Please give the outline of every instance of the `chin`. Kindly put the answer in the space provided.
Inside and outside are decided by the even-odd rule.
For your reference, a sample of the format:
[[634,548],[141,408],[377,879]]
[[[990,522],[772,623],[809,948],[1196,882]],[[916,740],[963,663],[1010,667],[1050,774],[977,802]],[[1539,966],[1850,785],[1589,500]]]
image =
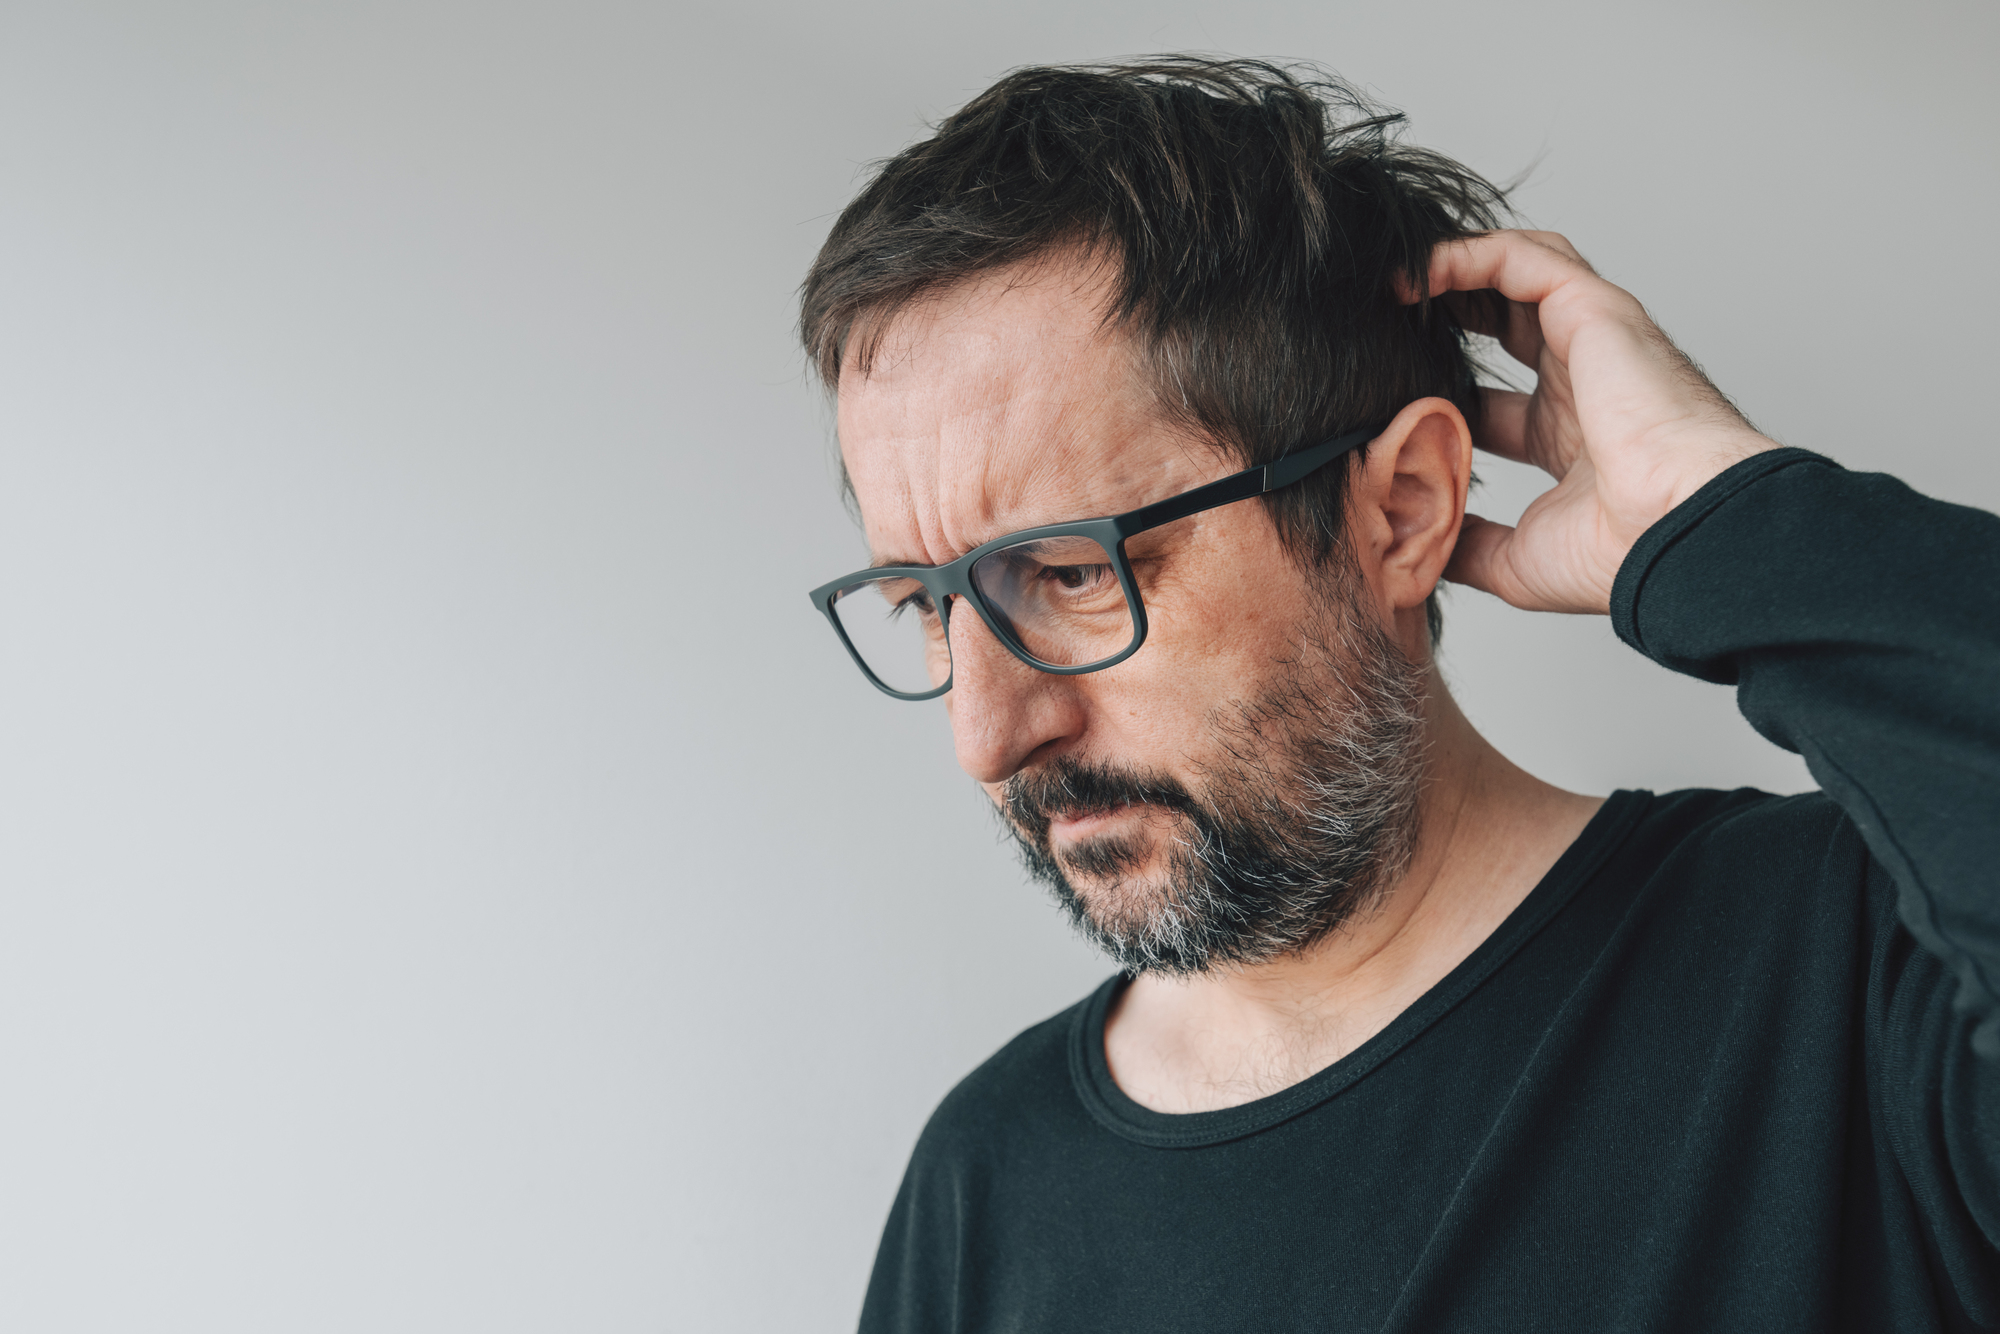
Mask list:
[[1170,895],[1170,858],[1158,835],[1142,835],[1094,838],[1055,849],[1055,861],[1093,917],[1106,925],[1116,921],[1147,917]]

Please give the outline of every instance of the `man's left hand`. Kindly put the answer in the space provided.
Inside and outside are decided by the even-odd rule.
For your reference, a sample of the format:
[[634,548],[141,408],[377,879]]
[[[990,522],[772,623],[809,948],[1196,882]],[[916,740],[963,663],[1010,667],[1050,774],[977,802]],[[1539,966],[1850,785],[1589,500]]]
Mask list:
[[[1428,291],[1452,303],[1473,330],[1494,335],[1510,355],[1539,374],[1532,395],[1488,389],[1475,444],[1491,453],[1540,467],[1557,481],[1510,527],[1469,514],[1444,577],[1487,591],[1523,609],[1605,614],[1620,564],[1642,532],[1730,465],[1778,445],[1756,431],[1690,360],[1676,348],[1632,295],[1599,277],[1565,238],[1553,233],[1509,230],[1445,244],[1432,257]],[[1473,303],[1453,303],[1450,293],[1492,289],[1505,299],[1504,318],[1496,324]]]

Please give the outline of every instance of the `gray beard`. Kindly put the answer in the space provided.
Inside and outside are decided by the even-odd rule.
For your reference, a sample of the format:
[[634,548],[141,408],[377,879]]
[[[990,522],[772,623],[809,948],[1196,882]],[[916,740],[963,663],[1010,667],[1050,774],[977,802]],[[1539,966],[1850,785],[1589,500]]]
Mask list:
[[[1168,775],[1062,757],[1006,781],[1001,809],[1028,872],[1049,888],[1079,933],[1125,971],[1185,976],[1268,961],[1305,950],[1374,905],[1380,893],[1406,869],[1416,841],[1425,764],[1425,667],[1409,660],[1379,627],[1354,612],[1349,598],[1332,594],[1325,614],[1307,631],[1291,675],[1252,699],[1223,706],[1210,715],[1210,742],[1197,791]],[[1135,878],[1149,851],[1141,841],[1107,836],[1055,854],[1048,831],[1056,815],[1114,808],[1141,802],[1169,811],[1174,827],[1164,886]],[[1079,890],[1072,875],[1093,883]]]

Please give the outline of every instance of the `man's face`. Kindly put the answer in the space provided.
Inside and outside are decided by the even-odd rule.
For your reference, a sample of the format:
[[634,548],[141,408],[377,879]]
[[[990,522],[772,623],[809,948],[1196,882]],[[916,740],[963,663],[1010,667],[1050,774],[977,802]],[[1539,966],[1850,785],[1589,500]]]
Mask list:
[[[1307,574],[1287,554],[1263,505],[1246,502],[1208,511],[1137,537],[1127,546],[1151,627],[1142,650],[1119,665],[1079,677],[1040,673],[1013,657],[969,608],[951,617],[952,689],[946,696],[960,765],[983,785],[1020,841],[1031,870],[1051,884],[1085,930],[1128,967],[1191,971],[1228,961],[1246,962],[1309,943],[1351,908],[1374,868],[1405,853],[1417,785],[1420,674],[1387,643],[1364,578]],[[841,442],[875,563],[942,564],[993,538],[1031,526],[1118,513],[1194,488],[1240,466],[1164,418],[1123,334],[1099,328],[1104,287],[1076,269],[1053,264],[1003,270],[897,315],[866,378],[851,366],[842,375],[838,407]]]

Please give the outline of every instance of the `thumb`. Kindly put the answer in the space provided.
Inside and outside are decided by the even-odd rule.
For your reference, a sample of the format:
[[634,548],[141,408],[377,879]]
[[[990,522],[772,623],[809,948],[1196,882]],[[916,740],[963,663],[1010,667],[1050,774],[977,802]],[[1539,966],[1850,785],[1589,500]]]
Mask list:
[[1464,517],[1458,538],[1444,573],[1445,579],[1507,599],[1500,589],[1500,584],[1507,583],[1509,547],[1515,535],[1514,527],[1490,521],[1468,512]]

